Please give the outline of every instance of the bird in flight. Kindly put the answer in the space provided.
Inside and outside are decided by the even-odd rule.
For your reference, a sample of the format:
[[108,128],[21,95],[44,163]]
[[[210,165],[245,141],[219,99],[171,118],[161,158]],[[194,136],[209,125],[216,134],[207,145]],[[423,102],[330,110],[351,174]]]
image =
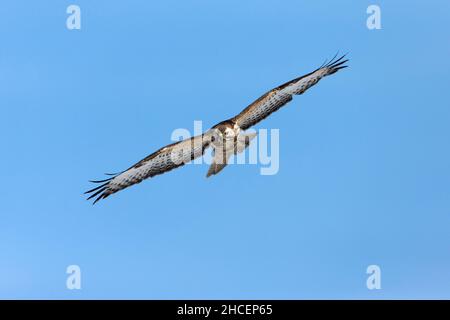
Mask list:
[[247,133],[243,132],[261,121],[291,101],[294,95],[300,95],[313,86],[322,78],[333,74],[342,69],[347,67],[345,55],[337,58],[337,54],[331,61],[325,63],[314,71],[285,83],[267,92],[234,117],[219,123],[200,135],[168,145],[156,151],[127,169],[106,179],[91,182],[99,185],[84,193],[89,195],[88,200],[95,198],[94,203],[132,185],[139,183],[148,178],[164,173],[181,166],[203,155],[206,149],[210,147],[214,150],[212,162],[207,173],[207,177],[219,173],[227,164],[228,159],[234,154],[238,154],[247,148],[256,133]]

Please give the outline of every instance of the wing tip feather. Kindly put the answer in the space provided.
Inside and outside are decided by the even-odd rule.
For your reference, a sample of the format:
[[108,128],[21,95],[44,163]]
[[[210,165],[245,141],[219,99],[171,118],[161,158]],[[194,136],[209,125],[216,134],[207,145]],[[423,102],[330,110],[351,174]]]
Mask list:
[[327,75],[330,75],[335,73],[340,70],[348,67],[348,65],[344,65],[350,60],[348,59],[344,59],[348,56],[348,52],[338,57],[338,53],[327,63],[320,68],[321,69],[327,69],[328,71]]
[[[102,184],[83,193],[86,195],[90,195],[89,196],[86,200],[90,200],[94,198],[93,205],[97,203],[99,200],[104,199],[114,192],[109,188],[110,182],[110,181],[114,179],[117,175],[113,175],[115,176],[102,180],[90,180],[89,182],[98,184],[100,183]],[[107,175],[111,175],[113,174],[109,174]]]

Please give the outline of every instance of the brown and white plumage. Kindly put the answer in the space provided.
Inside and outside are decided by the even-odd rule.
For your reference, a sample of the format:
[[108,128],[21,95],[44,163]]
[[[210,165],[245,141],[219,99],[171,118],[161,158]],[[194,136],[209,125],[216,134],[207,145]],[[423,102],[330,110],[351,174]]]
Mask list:
[[88,199],[96,197],[94,204],[98,201],[129,186],[139,183],[146,179],[169,171],[184,165],[190,161],[203,155],[210,142],[209,138],[210,132],[185,140],[171,144],[162,148],[143,159],[126,170],[105,180],[95,181],[90,182],[102,184],[86,192],[85,194],[92,193]]
[[[339,70],[347,67],[344,55],[338,59],[334,58],[309,74],[304,75],[279,86],[267,92],[247,107],[239,114],[214,126],[203,134],[186,140],[171,144],[158,150],[121,173],[114,175],[107,179],[93,182],[101,184],[85,193],[90,195],[88,199],[95,198],[94,203],[132,185],[139,183],[145,179],[164,173],[181,166],[203,155],[207,147],[212,147],[216,153],[207,175],[208,177],[218,173],[226,166],[229,156],[243,151],[249,144],[254,135],[247,135],[240,132],[249,128],[267,117],[292,100],[294,95],[302,94],[324,77],[335,73]],[[229,144],[219,142],[220,140],[235,143],[231,148],[223,148]],[[238,141],[245,141],[239,145]]]
[[301,95],[309,88],[318,83],[319,80],[326,76],[333,74],[339,70],[348,67],[344,64],[349,60],[344,60],[345,54],[338,59],[333,58],[329,63],[327,63],[310,73],[297,78],[281,85],[267,92],[251,104],[235,117],[233,119],[242,130],[245,130],[259,122],[267,117],[272,113],[276,111],[292,100],[294,95]]

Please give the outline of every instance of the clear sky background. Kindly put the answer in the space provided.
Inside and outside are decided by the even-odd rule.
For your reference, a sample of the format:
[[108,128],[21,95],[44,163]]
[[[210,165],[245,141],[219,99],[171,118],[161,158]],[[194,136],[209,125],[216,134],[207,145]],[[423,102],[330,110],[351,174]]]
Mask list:
[[[370,298],[450,298],[450,74],[449,1],[202,1],[38,1],[8,0],[0,4],[0,141],[1,145],[0,224],[0,298],[190,298]],[[231,166],[218,175],[206,180],[207,165],[190,165],[125,190],[92,207],[82,194],[91,186],[87,180],[103,178],[103,173],[120,171],[169,142],[174,128],[192,129],[194,120],[203,120],[205,128],[234,115],[268,89],[310,71],[339,51],[349,53],[350,67],[328,78],[257,126],[280,129],[280,169],[277,175],[261,176],[257,165]],[[66,266],[79,264],[82,274],[82,290],[66,289]],[[382,290],[366,289],[366,267],[372,264],[381,266]],[[66,29],[66,7],[73,3],[81,7],[81,30]],[[366,8],[371,4],[381,5],[382,30],[368,30]]]

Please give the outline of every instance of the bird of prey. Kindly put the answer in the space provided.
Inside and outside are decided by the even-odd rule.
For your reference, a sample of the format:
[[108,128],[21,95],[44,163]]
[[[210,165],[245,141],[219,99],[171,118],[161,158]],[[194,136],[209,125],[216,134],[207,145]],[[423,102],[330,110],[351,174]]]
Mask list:
[[90,181],[99,185],[85,193],[90,195],[88,199],[95,198],[94,203],[130,186],[141,182],[145,179],[164,173],[181,166],[203,155],[206,149],[210,147],[213,149],[213,159],[206,177],[217,174],[225,167],[230,156],[241,152],[247,147],[256,134],[246,134],[244,131],[256,124],[291,101],[294,95],[300,95],[313,86],[322,78],[334,74],[339,70],[347,67],[345,55],[337,58],[337,54],[331,61],[325,63],[314,71],[285,83],[267,92],[234,117],[219,123],[200,135],[168,145],[158,150],[127,169],[104,180]]

